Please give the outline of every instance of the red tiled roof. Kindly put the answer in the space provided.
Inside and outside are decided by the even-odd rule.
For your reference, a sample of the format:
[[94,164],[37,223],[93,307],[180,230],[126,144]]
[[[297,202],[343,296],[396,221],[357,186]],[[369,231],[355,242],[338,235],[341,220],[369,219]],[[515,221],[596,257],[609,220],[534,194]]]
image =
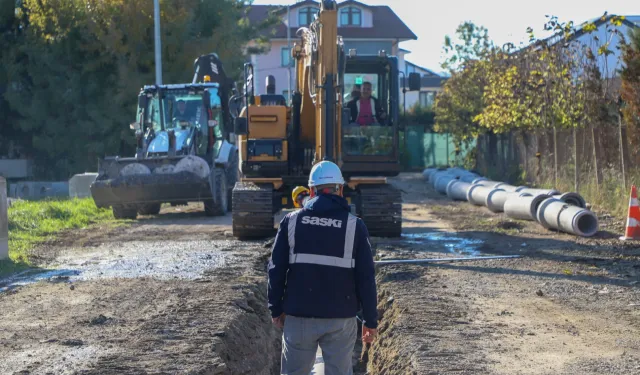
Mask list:
[[[338,27],[338,34],[346,39],[394,39],[417,40],[417,37],[399,17],[393,11],[389,6],[374,6],[368,5],[352,0],[348,0],[338,4],[338,8],[349,4],[355,4],[368,9],[372,12],[373,20],[373,27]],[[248,14],[249,21],[252,23],[258,23],[266,19],[270,12],[278,13],[282,13],[286,12],[286,6],[280,5],[251,5]],[[286,24],[282,23],[271,29],[264,31],[264,35],[270,38],[281,39],[287,38],[287,29]],[[319,6],[318,1],[306,0],[290,6],[292,9],[305,5],[312,5]],[[294,39],[298,28],[291,28],[291,35]]]

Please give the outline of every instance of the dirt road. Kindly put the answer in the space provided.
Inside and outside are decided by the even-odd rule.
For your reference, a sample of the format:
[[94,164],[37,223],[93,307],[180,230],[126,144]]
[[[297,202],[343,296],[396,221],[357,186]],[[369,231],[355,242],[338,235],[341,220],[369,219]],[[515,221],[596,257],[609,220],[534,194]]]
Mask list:
[[[485,209],[447,200],[428,188],[419,174],[404,174],[391,181],[404,191],[404,233],[402,239],[372,239],[378,259],[451,257],[473,255],[522,255],[516,259],[418,265],[380,266],[378,274],[381,319],[379,339],[369,351],[366,366],[370,374],[640,374],[640,250],[628,245],[623,249],[608,231],[621,225],[606,218],[605,232],[586,240],[543,230],[534,223],[512,222]],[[137,225],[100,232],[94,229],[69,233],[59,241],[38,249],[36,255],[44,268],[52,270],[39,282],[18,287],[21,282],[34,280],[34,275],[0,282],[0,312],[0,374],[278,374],[280,334],[271,324],[266,307],[266,262],[270,250],[267,241],[241,242],[229,238],[230,218],[202,218],[200,211],[182,212],[172,209],[155,218],[143,218]]]

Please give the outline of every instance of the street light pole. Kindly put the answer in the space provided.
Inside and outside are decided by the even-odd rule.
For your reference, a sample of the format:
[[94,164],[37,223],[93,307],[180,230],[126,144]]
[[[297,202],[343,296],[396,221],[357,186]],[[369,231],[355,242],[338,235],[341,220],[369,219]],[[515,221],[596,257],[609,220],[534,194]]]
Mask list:
[[162,85],[162,60],[161,45],[160,22],[160,11],[159,0],[154,0],[154,28],[155,50],[155,58],[156,80],[156,85]]
[[292,96],[292,74],[291,70],[292,60],[291,39],[291,35],[290,28],[291,30],[290,21],[291,23],[290,11],[291,5],[287,5],[287,21],[286,25],[287,27],[287,41],[289,56],[289,60],[288,58],[289,63],[287,68],[288,70],[288,96],[287,101],[289,101]]

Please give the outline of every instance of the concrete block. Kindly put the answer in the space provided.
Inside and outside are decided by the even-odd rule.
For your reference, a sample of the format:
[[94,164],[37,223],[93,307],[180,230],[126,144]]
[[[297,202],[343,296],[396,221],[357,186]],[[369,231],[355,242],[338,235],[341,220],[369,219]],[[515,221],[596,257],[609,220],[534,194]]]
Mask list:
[[7,190],[7,186],[6,181],[4,177],[0,177],[0,260],[7,259],[8,257],[8,209]]
[[86,198],[91,197],[90,185],[97,179],[98,173],[85,173],[83,174],[77,174],[72,177],[69,181],[69,196],[72,198]]

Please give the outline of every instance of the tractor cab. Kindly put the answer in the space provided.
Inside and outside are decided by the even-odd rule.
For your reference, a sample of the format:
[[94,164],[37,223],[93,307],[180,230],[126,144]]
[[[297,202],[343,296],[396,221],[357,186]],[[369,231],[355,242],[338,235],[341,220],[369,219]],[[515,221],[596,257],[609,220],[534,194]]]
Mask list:
[[217,155],[224,139],[224,119],[222,107],[222,100],[219,94],[219,85],[215,83],[170,85],[156,86],[145,86],[139,96],[139,101],[137,121],[130,127],[136,131],[139,152],[143,152],[146,157],[174,155],[203,155],[210,154]]

